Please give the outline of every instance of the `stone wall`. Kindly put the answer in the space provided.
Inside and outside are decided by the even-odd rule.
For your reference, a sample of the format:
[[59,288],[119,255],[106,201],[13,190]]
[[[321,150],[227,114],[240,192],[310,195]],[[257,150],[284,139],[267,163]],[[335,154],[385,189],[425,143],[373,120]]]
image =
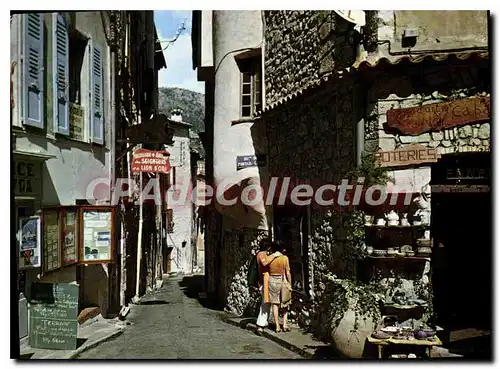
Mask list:
[[223,231],[223,239],[221,247],[221,276],[220,283],[226,305],[225,310],[233,314],[238,315],[254,316],[258,313],[258,309],[260,302],[260,296],[248,290],[247,275],[250,262],[259,248],[259,242],[268,235],[267,231],[263,231],[251,229],[243,229],[239,230]]
[[[338,184],[345,174],[355,166],[356,154],[355,130],[363,109],[358,104],[355,85],[351,80],[338,84],[327,86],[308,97],[303,97],[271,113],[263,118],[268,128],[268,137],[271,144],[269,151],[269,168],[270,177],[292,177],[294,181],[308,182],[315,188],[325,184]],[[317,301],[321,301],[328,275],[337,274],[340,278],[345,272],[345,264],[342,259],[342,216],[324,207],[311,206],[309,220],[310,224],[309,247],[309,275],[304,278],[309,284],[310,297],[295,293],[291,314],[291,319],[299,322],[302,327],[318,332],[326,321],[327,317],[319,315]]]
[[417,143],[426,147],[437,148],[440,155],[458,152],[490,151],[490,123],[483,123],[471,124],[436,132],[427,132],[417,136],[410,136],[392,133],[388,133],[385,124],[387,120],[387,110],[397,108],[407,108],[459,99],[490,95],[490,84],[486,80],[487,68],[485,64],[475,66],[467,65],[460,67],[447,66],[442,67],[426,68],[420,67],[408,68],[406,75],[390,74],[379,74],[368,95],[367,120],[365,135],[368,146],[372,147],[377,145],[384,150],[393,150],[411,143]]
[[355,27],[332,11],[264,11],[265,27],[265,84],[266,104],[270,104],[319,80],[321,76],[338,68],[350,66],[356,60],[357,52],[357,42],[360,34],[352,28]]

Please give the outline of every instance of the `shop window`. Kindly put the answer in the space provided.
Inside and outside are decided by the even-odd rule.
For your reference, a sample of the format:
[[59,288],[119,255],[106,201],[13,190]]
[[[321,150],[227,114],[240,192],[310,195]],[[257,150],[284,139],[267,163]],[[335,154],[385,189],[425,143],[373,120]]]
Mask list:
[[42,211],[43,232],[41,233],[43,248],[42,262],[43,272],[49,272],[54,271],[66,266],[79,263],[87,264],[96,263],[109,263],[114,261],[114,208],[107,206],[80,206],[69,206],[46,208]]
[[241,106],[241,117],[250,117],[260,110],[262,105],[262,100],[261,93],[262,89],[261,72],[261,57],[259,56],[243,59],[238,62],[241,74],[241,98],[240,102]]

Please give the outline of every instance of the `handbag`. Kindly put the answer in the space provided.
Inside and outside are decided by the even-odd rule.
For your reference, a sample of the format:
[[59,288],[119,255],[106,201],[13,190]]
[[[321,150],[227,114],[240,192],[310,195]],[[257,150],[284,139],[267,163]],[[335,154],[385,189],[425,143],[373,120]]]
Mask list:
[[287,279],[283,276],[282,278],[281,295],[281,306],[284,307],[289,305],[291,301],[292,297],[292,289],[290,284]]

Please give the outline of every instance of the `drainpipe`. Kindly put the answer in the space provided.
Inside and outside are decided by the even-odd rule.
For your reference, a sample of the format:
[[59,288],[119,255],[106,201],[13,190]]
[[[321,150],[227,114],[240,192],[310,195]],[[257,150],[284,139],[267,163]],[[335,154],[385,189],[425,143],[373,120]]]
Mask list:
[[362,103],[361,110],[363,113],[363,117],[357,122],[356,127],[356,161],[357,167],[361,165],[362,154],[364,150],[365,142],[364,132],[365,128],[366,104],[367,101],[365,93],[360,99],[360,93],[355,86],[354,91],[355,110],[359,108],[360,102]]

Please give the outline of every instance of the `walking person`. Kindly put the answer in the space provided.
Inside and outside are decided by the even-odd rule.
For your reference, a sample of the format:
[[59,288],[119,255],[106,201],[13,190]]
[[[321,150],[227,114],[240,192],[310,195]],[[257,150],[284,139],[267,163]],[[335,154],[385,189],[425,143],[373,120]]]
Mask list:
[[278,252],[271,254],[271,241],[266,239],[266,240],[261,241],[260,250],[256,256],[258,268],[259,280],[259,290],[262,298],[256,325],[257,323],[257,334],[261,333],[266,326],[267,328],[270,309],[269,300],[269,264],[277,257],[282,255]]
[[[284,255],[285,250],[284,245],[280,240],[273,243],[271,252],[281,254],[269,264],[269,300],[272,307],[273,316],[276,326],[276,334],[282,331],[286,332],[290,331],[288,324],[288,306],[291,304],[292,292],[291,288],[292,284],[291,275],[288,256]],[[283,319],[283,329],[280,328],[279,319],[279,311],[280,309],[284,310]]]

